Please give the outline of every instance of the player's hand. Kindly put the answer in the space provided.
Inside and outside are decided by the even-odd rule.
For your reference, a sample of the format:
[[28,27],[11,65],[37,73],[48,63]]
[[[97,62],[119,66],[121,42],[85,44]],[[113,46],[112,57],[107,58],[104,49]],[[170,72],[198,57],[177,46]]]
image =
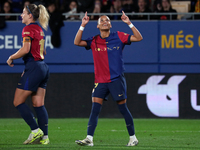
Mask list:
[[128,16],[125,16],[127,15],[123,12],[125,11],[122,11],[123,15],[122,13],[121,19],[122,21],[128,24],[130,24],[131,23]]
[[14,60],[10,59],[10,56],[7,61],[7,64],[11,67],[13,67],[14,66],[13,61]]
[[87,12],[86,12],[84,17],[82,18],[82,22],[81,26],[85,27],[86,25],[89,21],[89,17],[87,16]]

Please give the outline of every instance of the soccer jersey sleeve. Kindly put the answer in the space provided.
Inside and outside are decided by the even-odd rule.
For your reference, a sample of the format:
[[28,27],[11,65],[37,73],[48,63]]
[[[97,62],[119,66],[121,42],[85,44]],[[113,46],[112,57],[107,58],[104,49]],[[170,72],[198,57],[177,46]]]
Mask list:
[[87,42],[87,46],[85,47],[87,51],[88,50],[91,49],[91,45],[93,38],[94,37],[89,37],[91,38],[87,38],[85,41]]
[[22,38],[29,36],[29,37],[34,38],[34,34],[32,30],[31,32],[31,28],[30,30],[29,26],[25,26],[23,29],[22,34]]
[[131,44],[130,39],[131,35],[126,33],[117,31],[119,37],[122,42],[123,43],[129,45]]

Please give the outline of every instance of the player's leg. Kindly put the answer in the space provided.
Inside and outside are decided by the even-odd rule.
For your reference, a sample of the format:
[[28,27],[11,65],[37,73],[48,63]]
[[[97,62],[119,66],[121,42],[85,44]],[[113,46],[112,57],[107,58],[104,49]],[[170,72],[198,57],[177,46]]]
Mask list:
[[93,137],[98,121],[99,113],[100,113],[103,102],[103,99],[101,98],[96,97],[92,97],[92,106],[91,113],[89,119],[87,133],[88,137],[90,137],[89,139],[93,141]]
[[49,69],[48,65],[44,62],[43,61],[41,62],[37,62],[38,66],[40,66],[38,71],[36,71],[41,73],[37,73],[38,77],[38,81],[39,85],[36,87],[38,87],[36,92],[35,92],[31,95],[32,99],[32,103],[36,113],[37,117],[38,124],[41,130],[43,131],[44,135],[40,141],[40,144],[49,144],[48,129],[48,114],[46,109],[44,105],[45,98],[46,92],[46,90],[47,82],[49,78]]
[[[130,136],[130,139],[134,139],[137,140],[135,136],[134,124],[133,123],[133,118],[128,108],[127,107],[126,102],[127,96],[126,92],[127,90],[125,77],[122,75],[121,75],[118,80],[112,81],[114,82],[109,83],[109,89],[114,101],[116,101],[118,106],[119,111],[120,111],[123,116],[125,120],[128,132]],[[128,144],[128,146],[134,146],[132,143],[132,145]],[[137,143],[134,142],[136,146],[138,142],[138,140]]]
[[126,99],[118,101],[117,102],[119,110],[123,116],[125,120],[127,129],[130,137],[129,144],[128,142],[127,146],[134,146],[138,144],[138,141],[135,135],[134,125],[133,120],[133,118],[128,108],[126,103]]
[[45,93],[46,95],[46,89],[39,87],[37,91],[37,92],[32,93],[31,98],[32,96],[32,101],[35,112],[36,112],[38,124],[40,129],[43,131],[44,135],[40,141],[41,144],[49,144],[50,140],[49,142],[48,133],[48,114],[46,109],[44,105]]
[[120,112],[123,116],[125,120],[128,132],[130,136],[133,136],[135,133],[133,121],[133,118],[128,108],[127,107],[126,103],[126,99],[118,101],[117,100],[118,108]]
[[93,137],[98,121],[98,117],[101,110],[102,104],[103,104],[103,100],[102,98],[92,97],[92,107],[89,119],[87,130],[87,135],[85,139],[83,140],[78,140],[74,141],[79,145],[84,146],[91,146],[95,145],[93,143]]
[[40,137],[41,132],[39,130],[38,126],[36,122],[33,114],[29,107],[25,104],[25,102],[28,96],[32,94],[32,91],[24,90],[17,88],[15,92],[14,100],[13,103],[16,108],[17,108],[20,113],[20,114],[25,121],[30,127],[32,132],[31,133],[28,138],[24,143],[24,144],[28,144],[33,142],[38,138]]
[[103,83],[101,84],[95,84],[95,86],[93,90],[92,97],[92,107],[89,119],[87,131],[87,135],[86,139],[82,140],[78,140],[74,141],[79,145],[86,146],[93,146],[93,137],[98,121],[98,117],[101,110],[101,109],[104,99],[106,99],[108,95],[108,91],[107,84],[103,84]]
[[14,94],[14,99],[13,103],[16,108],[17,108],[20,113],[20,114],[27,124],[30,126],[31,130],[34,130],[38,128],[37,124],[34,118],[34,116],[32,112],[29,107],[25,104],[25,102],[28,96],[32,94],[32,91],[28,91],[17,88],[16,87],[15,96]]

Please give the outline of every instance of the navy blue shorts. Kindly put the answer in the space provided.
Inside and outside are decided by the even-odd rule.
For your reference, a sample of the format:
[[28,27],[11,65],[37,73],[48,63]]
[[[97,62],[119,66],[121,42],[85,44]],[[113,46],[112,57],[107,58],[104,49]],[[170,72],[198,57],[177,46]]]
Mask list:
[[95,83],[92,93],[92,97],[96,97],[101,98],[105,100],[108,100],[108,96],[110,93],[114,101],[117,101],[127,99],[127,92],[126,81],[124,75],[121,75],[118,79],[112,82],[108,83]]
[[24,73],[23,73],[21,78],[18,84],[17,88],[25,90],[27,90],[31,91],[36,92],[39,86],[40,87],[46,89],[47,83],[49,76],[49,68],[47,64],[43,61],[31,61],[26,63]]

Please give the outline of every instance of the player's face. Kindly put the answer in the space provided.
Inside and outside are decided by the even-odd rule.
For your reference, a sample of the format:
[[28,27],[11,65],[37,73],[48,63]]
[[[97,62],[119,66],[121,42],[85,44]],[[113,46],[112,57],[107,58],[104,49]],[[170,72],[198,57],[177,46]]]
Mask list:
[[24,8],[22,14],[21,15],[22,19],[22,23],[27,24],[28,20],[29,18],[30,20],[30,15],[28,14],[27,9]]
[[99,28],[101,30],[110,30],[111,26],[112,28],[110,20],[108,16],[102,16],[98,19],[98,23],[97,28]]

